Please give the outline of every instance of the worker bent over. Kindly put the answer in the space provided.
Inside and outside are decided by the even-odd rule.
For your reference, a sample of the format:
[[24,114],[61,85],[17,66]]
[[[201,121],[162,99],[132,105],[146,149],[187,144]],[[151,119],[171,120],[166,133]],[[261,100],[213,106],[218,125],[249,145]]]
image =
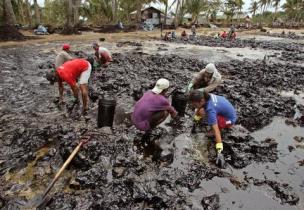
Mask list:
[[193,77],[193,79],[187,88],[188,91],[195,90],[197,89],[203,92],[212,92],[216,87],[220,85],[222,81],[221,76],[221,75],[216,68],[214,64],[210,63],[204,68],[206,69],[201,70],[198,74]]
[[195,90],[190,92],[189,99],[190,101],[196,109],[196,112],[194,118],[195,121],[200,121],[206,114],[208,125],[212,127],[212,133],[214,134],[216,142],[216,149],[219,154],[223,150],[223,146],[221,134],[221,129],[231,128],[235,123],[237,119],[236,111],[231,103],[224,97]]
[[76,80],[79,79],[79,83],[80,89],[82,95],[83,107],[83,114],[85,114],[88,108],[88,81],[90,77],[91,71],[91,65],[87,60],[83,59],[73,59],[75,60],[68,61],[64,63],[64,64],[57,68],[56,72],[56,76],[58,79],[58,83],[60,99],[60,104],[64,103],[63,102],[63,90],[64,92],[63,83],[64,81],[69,84],[73,92],[73,94],[75,98],[75,104],[79,101],[78,97],[79,93],[79,88],[78,88]]
[[169,81],[165,79],[159,79],[156,84],[154,88],[150,91],[146,92],[139,101],[135,104],[134,111],[132,115],[132,121],[136,128],[142,131],[148,131],[154,128],[161,123],[167,118],[169,114],[174,118],[177,114],[176,110],[171,106],[169,100],[165,97],[165,93],[166,93],[169,87]]
[[106,67],[110,64],[109,63],[113,61],[110,51],[107,48],[101,47],[96,43],[93,44],[93,48],[95,51],[95,58],[98,64],[103,66]]

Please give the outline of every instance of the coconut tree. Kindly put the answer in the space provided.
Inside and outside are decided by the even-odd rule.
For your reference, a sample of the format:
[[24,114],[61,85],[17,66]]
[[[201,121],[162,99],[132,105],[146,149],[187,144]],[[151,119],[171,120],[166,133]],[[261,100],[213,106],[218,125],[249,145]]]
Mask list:
[[192,20],[191,24],[197,22],[199,16],[202,11],[206,11],[207,9],[207,2],[204,0],[187,0],[186,3],[186,11],[192,15]]
[[249,10],[253,17],[254,16],[255,16],[257,11],[259,7],[258,2],[254,1],[252,1],[251,6],[249,9]]
[[273,16],[273,20],[275,20],[277,14],[278,8],[280,4],[280,1],[282,0],[273,0],[273,6],[275,9],[274,15]]
[[3,25],[9,26],[13,26],[13,28],[16,22],[16,19],[12,4],[11,0],[4,0],[2,4],[2,13],[3,21]]
[[168,2],[169,4],[168,0],[160,0],[160,3],[163,3],[165,6],[165,12],[164,16],[165,14],[164,21],[164,25],[166,25],[168,12]]
[[35,24],[40,24],[41,23],[40,14],[40,10],[39,6],[37,2],[37,0],[34,0],[34,4],[35,18]]

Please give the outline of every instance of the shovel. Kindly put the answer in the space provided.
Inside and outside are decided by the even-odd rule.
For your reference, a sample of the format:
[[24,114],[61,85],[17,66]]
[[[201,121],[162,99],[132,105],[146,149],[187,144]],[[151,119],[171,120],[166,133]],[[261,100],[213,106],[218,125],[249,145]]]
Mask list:
[[73,151],[60,169],[57,173],[52,181],[42,195],[39,195],[35,198],[30,201],[27,206],[33,208],[38,208],[44,206],[49,199],[46,199],[48,194],[54,185],[61,175],[62,173],[72,160],[80,149],[82,145],[83,145],[88,142],[89,138],[85,139],[83,139]]

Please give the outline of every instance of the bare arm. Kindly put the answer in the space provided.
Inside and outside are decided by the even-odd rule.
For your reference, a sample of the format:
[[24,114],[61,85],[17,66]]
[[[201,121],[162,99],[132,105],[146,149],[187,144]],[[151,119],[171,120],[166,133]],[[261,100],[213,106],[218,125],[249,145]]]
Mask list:
[[214,91],[212,90],[216,90],[214,89],[219,86],[221,84],[221,80],[217,81],[216,81],[213,83],[204,88],[203,87],[204,91],[209,92],[207,93]]
[[80,88],[82,94],[83,106],[83,111],[87,110],[88,108],[88,89],[87,84],[82,84],[81,83]]
[[213,126],[212,124],[212,128],[213,130],[215,135],[216,143],[222,143],[221,133],[219,129],[218,124],[214,124]]

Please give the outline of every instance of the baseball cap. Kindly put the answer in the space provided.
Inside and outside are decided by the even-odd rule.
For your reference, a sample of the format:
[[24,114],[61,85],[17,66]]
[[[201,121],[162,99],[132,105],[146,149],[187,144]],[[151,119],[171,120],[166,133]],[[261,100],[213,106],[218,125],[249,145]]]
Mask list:
[[208,63],[210,64],[206,65],[205,70],[207,73],[211,73],[211,74],[215,72],[217,70],[214,64],[212,63]]
[[159,94],[164,90],[168,88],[169,88],[169,81],[166,79],[163,78],[159,79],[156,83],[156,84],[152,90],[153,93]]
[[65,50],[69,50],[70,49],[70,45],[68,44],[63,44],[63,45],[62,49]]
[[96,42],[92,44],[92,47],[95,48],[99,47],[98,42],[97,44]]

